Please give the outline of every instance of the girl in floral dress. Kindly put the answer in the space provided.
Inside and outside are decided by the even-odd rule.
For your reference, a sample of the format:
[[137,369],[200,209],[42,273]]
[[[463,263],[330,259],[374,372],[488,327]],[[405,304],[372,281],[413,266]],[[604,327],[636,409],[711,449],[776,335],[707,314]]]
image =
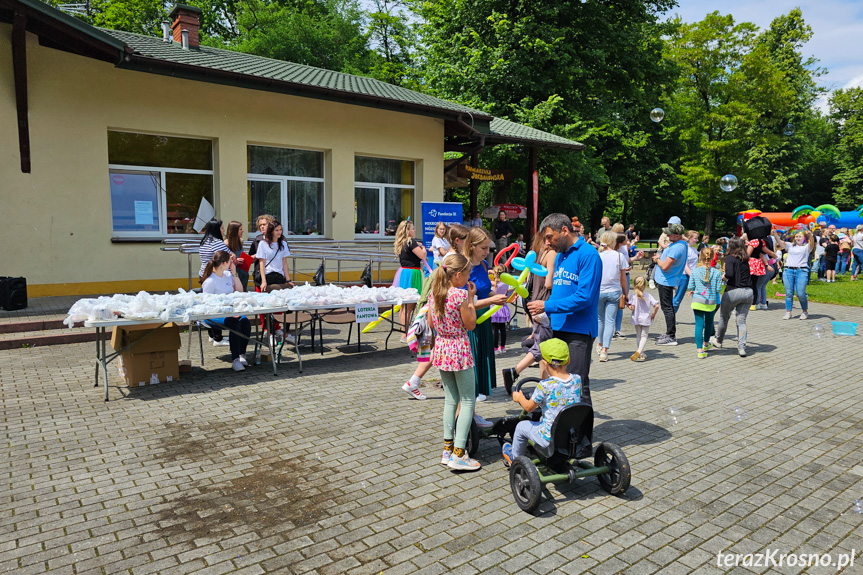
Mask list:
[[[472,264],[461,254],[449,254],[442,260],[439,271],[434,276],[429,304],[432,322],[436,335],[432,358],[432,364],[439,369],[445,394],[443,417],[444,447],[441,463],[454,470],[463,471],[476,471],[481,467],[480,463],[470,458],[465,449],[475,405],[475,383],[474,362],[467,331],[476,328],[476,311],[474,305],[476,286],[469,280]],[[455,413],[460,402],[461,406],[457,419]]]

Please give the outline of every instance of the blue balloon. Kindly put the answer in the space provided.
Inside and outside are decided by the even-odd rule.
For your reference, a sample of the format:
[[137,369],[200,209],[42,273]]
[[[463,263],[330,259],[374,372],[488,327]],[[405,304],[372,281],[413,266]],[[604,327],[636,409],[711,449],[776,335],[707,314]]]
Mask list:
[[544,267],[536,263],[536,258],[537,254],[533,251],[529,251],[525,258],[514,258],[511,265],[516,269],[523,270],[526,268],[531,272],[541,277],[545,277],[548,273],[548,270]]

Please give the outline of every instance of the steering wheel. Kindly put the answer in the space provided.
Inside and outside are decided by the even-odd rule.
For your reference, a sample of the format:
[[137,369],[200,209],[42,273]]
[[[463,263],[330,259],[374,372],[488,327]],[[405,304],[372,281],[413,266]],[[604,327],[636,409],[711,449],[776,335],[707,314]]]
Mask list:
[[527,377],[521,379],[517,381],[513,387],[513,392],[517,391],[521,391],[523,384],[528,383],[539,383],[543,379],[536,377]]

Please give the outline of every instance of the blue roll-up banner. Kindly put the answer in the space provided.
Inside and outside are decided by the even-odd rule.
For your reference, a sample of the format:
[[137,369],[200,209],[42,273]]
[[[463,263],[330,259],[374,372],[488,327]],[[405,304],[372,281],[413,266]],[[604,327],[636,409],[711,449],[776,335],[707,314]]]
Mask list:
[[434,231],[436,226],[439,222],[443,222],[447,224],[456,223],[461,224],[464,222],[463,215],[463,205],[459,202],[430,202],[422,201],[421,206],[422,236],[422,242],[429,253],[428,263],[434,268],[433,259],[433,255],[430,250],[431,244],[434,237]]

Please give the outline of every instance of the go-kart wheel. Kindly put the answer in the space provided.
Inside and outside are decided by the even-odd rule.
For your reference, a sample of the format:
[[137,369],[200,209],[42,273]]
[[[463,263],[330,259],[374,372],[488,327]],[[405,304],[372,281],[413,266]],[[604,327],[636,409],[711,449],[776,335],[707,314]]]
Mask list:
[[480,435],[478,426],[475,420],[472,419],[470,428],[466,442],[465,449],[471,458],[475,456],[479,446]]
[[538,471],[530,459],[524,456],[519,456],[514,460],[510,469],[510,483],[514,498],[518,506],[524,511],[531,513],[536,510],[541,500],[542,490],[542,486]]
[[602,488],[612,495],[617,495],[621,494],[627,490],[630,484],[631,476],[631,470],[627,459],[620,447],[615,444],[604,442],[597,447],[594,460],[594,465],[598,467],[604,466],[608,466],[610,470],[608,474],[603,474],[596,476]]

